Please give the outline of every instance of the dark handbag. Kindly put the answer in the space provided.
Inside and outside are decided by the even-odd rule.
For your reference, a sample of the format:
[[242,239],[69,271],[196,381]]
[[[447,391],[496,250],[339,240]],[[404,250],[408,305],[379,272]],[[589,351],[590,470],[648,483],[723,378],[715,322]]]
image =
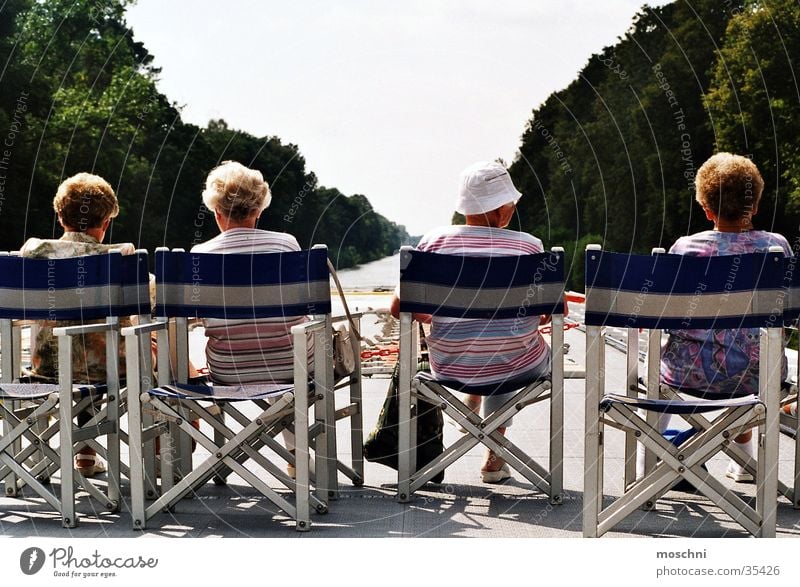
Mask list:
[[[399,364],[396,364],[393,373],[388,392],[375,427],[369,435],[364,445],[364,457],[369,461],[381,464],[396,470],[398,469],[398,440],[399,404],[398,398],[399,376]],[[443,418],[441,408],[421,399],[417,399],[417,449],[416,458],[417,468],[424,466],[443,453]],[[434,483],[441,483],[444,478],[444,470],[430,480]],[[419,370],[429,371],[428,361],[420,361]]]

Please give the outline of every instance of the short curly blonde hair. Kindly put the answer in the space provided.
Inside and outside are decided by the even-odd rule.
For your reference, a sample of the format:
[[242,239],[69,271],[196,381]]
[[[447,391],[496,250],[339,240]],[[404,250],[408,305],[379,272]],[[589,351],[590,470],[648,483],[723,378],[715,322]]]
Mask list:
[[226,217],[237,222],[243,220],[256,211],[260,212],[268,207],[271,201],[271,193],[268,185],[260,171],[248,168],[240,163],[233,161],[225,161],[209,173],[202,196],[203,201],[207,208],[219,212]]
[[53,202],[53,207],[64,227],[83,232],[88,229],[101,227],[106,220],[116,217],[119,213],[119,204],[111,185],[101,177],[88,173],[79,173],[61,182]]
[[696,178],[696,200],[705,208],[716,214],[721,219],[731,221],[742,219],[753,215],[757,209],[764,187],[763,179],[756,165],[748,158],[721,151],[708,159],[699,169]]

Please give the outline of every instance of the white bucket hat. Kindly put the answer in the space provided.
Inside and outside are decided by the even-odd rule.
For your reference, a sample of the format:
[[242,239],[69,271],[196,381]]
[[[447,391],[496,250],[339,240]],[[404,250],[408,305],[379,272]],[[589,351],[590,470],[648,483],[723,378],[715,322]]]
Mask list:
[[459,183],[459,191],[456,203],[456,211],[464,215],[475,215],[489,212],[511,202],[516,203],[522,195],[514,186],[507,169],[497,162],[481,161],[468,167],[461,173]]

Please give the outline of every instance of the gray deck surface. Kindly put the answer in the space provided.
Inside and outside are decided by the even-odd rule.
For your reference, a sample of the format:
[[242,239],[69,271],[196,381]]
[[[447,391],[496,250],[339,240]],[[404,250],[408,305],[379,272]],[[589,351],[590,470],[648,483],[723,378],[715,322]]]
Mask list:
[[[447,470],[444,485],[429,485],[408,504],[396,503],[394,487],[396,473],[383,466],[367,463],[365,487],[356,488],[343,481],[339,500],[331,502],[327,515],[313,515],[310,533],[296,533],[292,522],[258,494],[233,476],[227,486],[219,487],[209,483],[194,496],[183,500],[173,511],[152,519],[146,532],[133,531],[127,500],[120,514],[95,516],[92,501],[82,493],[78,508],[84,514],[77,529],[62,529],[57,515],[39,498],[0,498],[0,535],[8,537],[44,536],[57,538],[78,537],[294,537],[473,537],[488,538],[581,537],[584,380],[571,380],[566,383],[565,450],[565,497],[563,505],[552,507],[544,496],[518,475],[500,485],[482,484],[478,473],[485,449],[478,447]],[[747,536],[745,532],[703,497],[672,491],[651,512],[639,511],[607,535],[620,537],[677,536],[721,537]],[[533,406],[517,418],[508,435],[536,458],[547,460],[547,407]],[[618,494],[620,490],[622,457],[620,432],[610,431],[606,451],[606,494]],[[381,407],[389,379],[366,380],[364,388],[364,427],[371,428]],[[778,500],[778,536],[785,537],[800,536],[800,510],[794,510],[785,499]],[[718,456],[707,465],[731,490],[753,497],[754,485],[735,484],[723,476],[727,460]],[[622,380],[622,353],[608,348],[609,392]],[[566,334],[571,347],[568,358],[583,362],[583,333],[573,329]],[[781,439],[781,478],[787,481],[793,456],[788,439]],[[445,443],[459,437],[459,431],[445,418]],[[346,424],[339,433],[339,447],[348,447]],[[204,457],[199,450],[194,459]]]

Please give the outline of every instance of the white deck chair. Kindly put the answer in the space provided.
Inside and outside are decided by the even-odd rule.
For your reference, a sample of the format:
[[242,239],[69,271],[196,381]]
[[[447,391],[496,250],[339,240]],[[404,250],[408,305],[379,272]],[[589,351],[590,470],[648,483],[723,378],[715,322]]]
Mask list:
[[[163,510],[175,507],[183,497],[196,491],[212,477],[220,483],[232,471],[294,519],[299,532],[310,529],[310,506],[324,514],[329,489],[328,438],[333,432],[334,423],[327,418],[333,398],[333,379],[330,338],[330,294],[326,247],[295,253],[207,254],[160,250],[156,252],[157,323],[125,329],[131,398],[136,385],[141,391],[141,402],[130,401],[129,414],[131,443],[132,507],[134,529],[145,529],[148,520]],[[315,319],[292,328],[294,352],[294,382],[265,385],[217,386],[187,384],[188,347],[187,320],[201,318],[248,319],[271,318],[294,318],[313,314]],[[159,387],[151,388],[150,332],[158,332],[158,365],[169,365],[168,321],[172,318],[176,325],[177,381],[173,381],[170,369],[159,369]],[[145,459],[153,459],[152,442],[157,435],[161,437],[161,494],[151,505],[144,504],[147,490],[156,491],[155,480],[145,477]],[[192,450],[185,443],[176,456],[175,450],[181,437],[194,441],[211,454],[194,468],[186,466]],[[296,481],[259,451],[266,446],[283,459],[296,464]],[[309,442],[316,442],[317,498],[310,493]],[[296,440],[295,457],[290,454],[274,436],[287,427],[294,429]],[[292,502],[265,482],[264,474],[290,490],[294,498]],[[211,437],[190,425],[195,417],[214,430]],[[309,336],[313,337],[313,382],[309,370]],[[257,406],[255,417],[239,407],[243,403]],[[315,418],[309,421],[309,405],[315,405]],[[154,416],[152,425],[142,418],[149,413]],[[175,482],[175,464],[181,467]]]
[[[399,448],[398,497],[401,502],[409,501],[414,492],[479,443],[492,450],[549,497],[550,503],[561,504],[563,497],[563,317],[564,275],[563,249],[536,255],[493,257],[473,257],[433,254],[404,247],[401,251],[400,306]],[[553,315],[550,377],[511,386],[505,384],[471,387],[456,382],[437,380],[427,373],[416,373],[416,329],[413,324],[413,312],[459,318],[499,319],[548,314]],[[458,423],[467,433],[431,462],[418,468],[416,462],[416,401],[419,397],[438,406]],[[541,465],[497,431],[507,419],[525,407],[546,400],[550,402],[550,427],[549,460],[547,466]],[[483,419],[475,415],[452,391],[482,395],[518,391],[505,405]]]
[[[584,514],[584,537],[599,537],[640,507],[651,509],[662,494],[684,478],[754,536],[769,537],[775,534],[778,440],[778,396],[780,383],[783,252],[779,249],[767,253],[721,257],[694,257],[659,253],[651,256],[621,254],[602,251],[598,245],[589,245],[586,252],[586,286],[587,370]],[[661,329],[743,328],[761,328],[760,395],[720,400],[684,399],[659,384]],[[623,495],[608,506],[604,504],[603,463],[607,426],[624,430],[634,442],[642,442],[650,453],[642,480],[627,480]],[[722,451],[753,471],[758,485],[756,504],[754,508],[701,467],[715,454]],[[606,394],[604,375],[604,330],[606,326],[628,328],[628,370],[626,388]],[[678,447],[663,438],[656,422],[660,413],[684,417],[699,431]],[[647,398],[638,398],[638,331],[641,327],[649,330]],[[745,453],[732,442],[738,434],[758,426],[759,449],[757,471]],[[722,410],[721,414],[709,421],[702,414]],[[682,390],[678,391],[702,397],[704,390]],[[644,410],[647,416],[642,419],[637,410]]]
[[[789,486],[779,480],[779,492],[790,501],[795,509],[800,509],[800,421],[795,407],[794,415],[785,413],[782,408],[780,415],[780,427],[781,433],[788,437],[794,444],[794,460],[792,469],[793,473]],[[800,315],[800,267],[798,263],[799,258],[786,259],[784,272],[785,284],[789,289],[784,312],[784,324],[796,323]],[[798,403],[798,388],[800,388],[800,353],[798,353],[797,374],[798,379],[787,391],[786,395],[782,400],[782,406]]]
[[[119,317],[131,315],[149,315],[147,253],[140,251],[128,256],[113,251],[107,254],[51,260],[31,259],[7,254],[0,256],[0,344],[2,348],[2,382],[0,386],[0,415],[3,421],[0,443],[0,479],[5,480],[5,495],[14,497],[26,485],[58,511],[64,527],[75,527],[78,522],[75,508],[76,484],[101,504],[101,510],[116,512],[120,506],[120,433],[121,393],[118,361]],[[53,333],[58,337],[59,383],[22,383],[20,377],[20,334],[14,320],[69,320],[89,323],[55,328]],[[72,349],[74,337],[88,333],[105,333],[107,382],[90,385],[73,385]],[[73,468],[73,455],[83,443],[93,447],[108,460],[107,488],[88,480]],[[60,493],[56,493],[47,483],[60,468],[61,475]],[[78,414],[90,409],[95,414],[81,426],[72,422]],[[59,447],[50,446],[58,437]],[[105,446],[97,441],[105,436]]]

